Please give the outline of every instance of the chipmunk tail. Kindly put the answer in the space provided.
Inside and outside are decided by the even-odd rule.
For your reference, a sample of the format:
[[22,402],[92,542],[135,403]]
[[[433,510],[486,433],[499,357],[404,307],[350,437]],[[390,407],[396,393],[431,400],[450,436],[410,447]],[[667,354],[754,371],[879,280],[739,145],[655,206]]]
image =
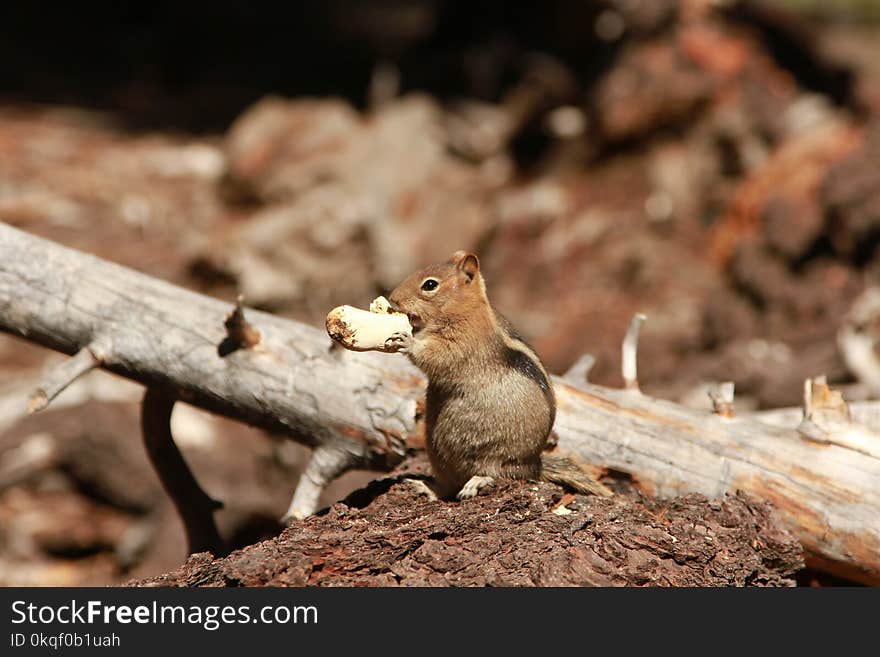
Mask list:
[[558,484],[575,492],[586,494],[592,494],[605,497],[612,496],[613,492],[607,487],[601,483],[573,458],[566,456],[544,454],[542,458],[542,466],[540,480]]

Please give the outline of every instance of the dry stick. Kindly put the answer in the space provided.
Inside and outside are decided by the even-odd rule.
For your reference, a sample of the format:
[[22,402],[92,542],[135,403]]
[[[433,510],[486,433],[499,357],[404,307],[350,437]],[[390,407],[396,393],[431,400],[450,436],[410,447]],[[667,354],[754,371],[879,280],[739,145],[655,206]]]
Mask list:
[[396,64],[386,60],[374,64],[368,84],[367,93],[368,108],[372,111],[377,111],[395,99],[400,94],[400,71]]
[[575,385],[579,385],[588,382],[589,378],[589,373],[592,369],[596,361],[595,357],[590,354],[583,354],[578,359],[562,376],[563,379]]
[[171,498],[183,522],[187,538],[189,554],[207,551],[218,557],[229,553],[214,521],[213,512],[224,505],[206,494],[193,475],[175,443],[170,428],[171,413],[177,398],[158,386],[147,388],[143,399],[141,421],[144,445],[151,462],[159,477],[164,488]]
[[853,416],[850,408],[839,391],[833,390],[828,386],[825,375],[804,381],[805,396],[804,417],[797,429],[799,433],[805,437],[820,443],[839,445],[880,460],[880,437],[868,427],[853,421]]
[[317,507],[320,496],[326,486],[348,469],[349,458],[346,453],[331,446],[318,446],[314,450],[307,466],[301,475],[292,500],[287,511],[281,519],[283,524],[289,524],[294,520],[303,518],[313,513]]
[[239,349],[249,349],[259,344],[261,337],[260,332],[248,323],[244,316],[243,304],[244,296],[239,294],[232,312],[226,318],[224,323],[227,333],[226,337],[218,347],[218,356],[224,357]]
[[7,450],[0,455],[0,492],[25,480],[38,473],[48,470],[57,465],[58,450],[55,439],[50,434],[40,433],[29,436],[18,446]]
[[860,382],[868,387],[873,397],[880,396],[880,358],[875,350],[876,338],[876,321],[880,311],[880,287],[870,286],[857,298],[850,310],[844,317],[837,335],[837,342],[842,356],[848,368]]
[[[108,335],[114,348],[101,367],[147,385],[163,384],[193,405],[290,436],[312,447],[320,446],[347,455],[347,466],[385,470],[423,440],[416,423],[418,401],[424,394],[424,378],[403,356],[333,350],[325,331],[248,309],[248,319],[263,335],[257,348],[238,350],[220,359],[216,346],[227,336],[223,326],[229,305],[0,224],[0,329],[71,355],[92,342],[95,335]],[[866,583],[880,584],[880,460],[844,445],[808,439],[794,429],[767,425],[745,416],[725,419],[663,400],[589,384],[573,385],[554,377],[558,408],[555,427],[560,449],[594,465],[628,473],[645,492],[666,497],[696,492],[712,497],[739,490],[773,503],[781,518],[803,543],[813,564]]]
[[707,392],[713,404],[713,411],[715,414],[725,418],[732,418],[735,416],[734,409],[735,387],[733,382],[725,382],[711,386]]
[[640,392],[637,373],[637,355],[639,335],[642,324],[646,321],[646,316],[641,313],[636,313],[632,319],[628,330],[622,344],[622,373],[624,381],[624,386],[627,391]]
[[837,339],[841,354],[849,370],[856,376],[857,380],[868,387],[872,396],[880,395],[880,361],[874,349],[875,345],[875,337],[866,331],[855,331],[851,327],[845,326],[839,331]]
[[92,370],[99,367],[106,356],[107,348],[104,340],[98,339],[80,350],[71,358],[63,362],[51,372],[50,376],[32,394],[28,401],[27,412],[32,413],[40,411],[46,408],[52,400],[78,378]]

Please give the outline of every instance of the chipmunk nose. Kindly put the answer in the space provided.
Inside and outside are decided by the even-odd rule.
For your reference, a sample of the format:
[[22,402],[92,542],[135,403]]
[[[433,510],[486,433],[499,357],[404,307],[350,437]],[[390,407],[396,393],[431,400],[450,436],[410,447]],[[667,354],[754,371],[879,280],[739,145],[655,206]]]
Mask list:
[[394,312],[402,312],[401,308],[400,307],[396,302],[389,298],[388,301],[389,308]]

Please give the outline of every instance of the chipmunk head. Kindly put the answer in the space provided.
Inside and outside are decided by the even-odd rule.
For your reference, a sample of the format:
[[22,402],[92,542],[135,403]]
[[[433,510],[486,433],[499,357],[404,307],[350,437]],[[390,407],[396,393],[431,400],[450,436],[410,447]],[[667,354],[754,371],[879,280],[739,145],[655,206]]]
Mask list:
[[393,309],[407,314],[413,327],[414,334],[437,332],[473,317],[480,308],[488,305],[478,258],[472,253],[457,250],[447,262],[431,266],[414,273],[402,282],[388,297]]

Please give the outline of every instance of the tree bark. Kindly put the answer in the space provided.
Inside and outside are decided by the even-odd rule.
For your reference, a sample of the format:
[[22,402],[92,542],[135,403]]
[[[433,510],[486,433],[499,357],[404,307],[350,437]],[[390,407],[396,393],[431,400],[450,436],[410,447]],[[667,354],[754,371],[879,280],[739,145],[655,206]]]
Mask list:
[[[248,423],[285,434],[308,445],[346,457],[310,483],[314,486],[352,466],[387,470],[421,442],[416,405],[423,393],[424,378],[401,356],[350,352],[334,348],[323,331],[249,309],[245,318],[261,333],[258,344],[220,356],[217,347],[229,337],[223,323],[231,306],[0,224],[0,329],[72,355],[96,343],[101,346],[100,367],[146,384],[175,390],[180,400]],[[741,490],[774,504],[817,566],[866,583],[880,584],[880,467],[876,435],[865,429],[864,435],[873,447],[865,451],[830,436],[828,440],[746,418],[727,418],[686,408],[634,392],[589,385],[576,386],[555,378],[559,409],[555,427],[561,451],[576,454],[588,463],[631,476],[640,489],[651,495],[671,496],[695,492],[710,496]]]
[[236,551],[221,560],[199,553],[170,573],[130,584],[144,586],[794,586],[794,574],[803,567],[803,549],[795,537],[784,527],[770,505],[741,494],[710,501],[698,494],[666,500],[619,495],[611,498],[565,494],[557,485],[499,481],[488,491],[464,502],[437,502],[420,493],[411,480],[393,477],[377,481],[324,513],[301,520],[276,537]]

